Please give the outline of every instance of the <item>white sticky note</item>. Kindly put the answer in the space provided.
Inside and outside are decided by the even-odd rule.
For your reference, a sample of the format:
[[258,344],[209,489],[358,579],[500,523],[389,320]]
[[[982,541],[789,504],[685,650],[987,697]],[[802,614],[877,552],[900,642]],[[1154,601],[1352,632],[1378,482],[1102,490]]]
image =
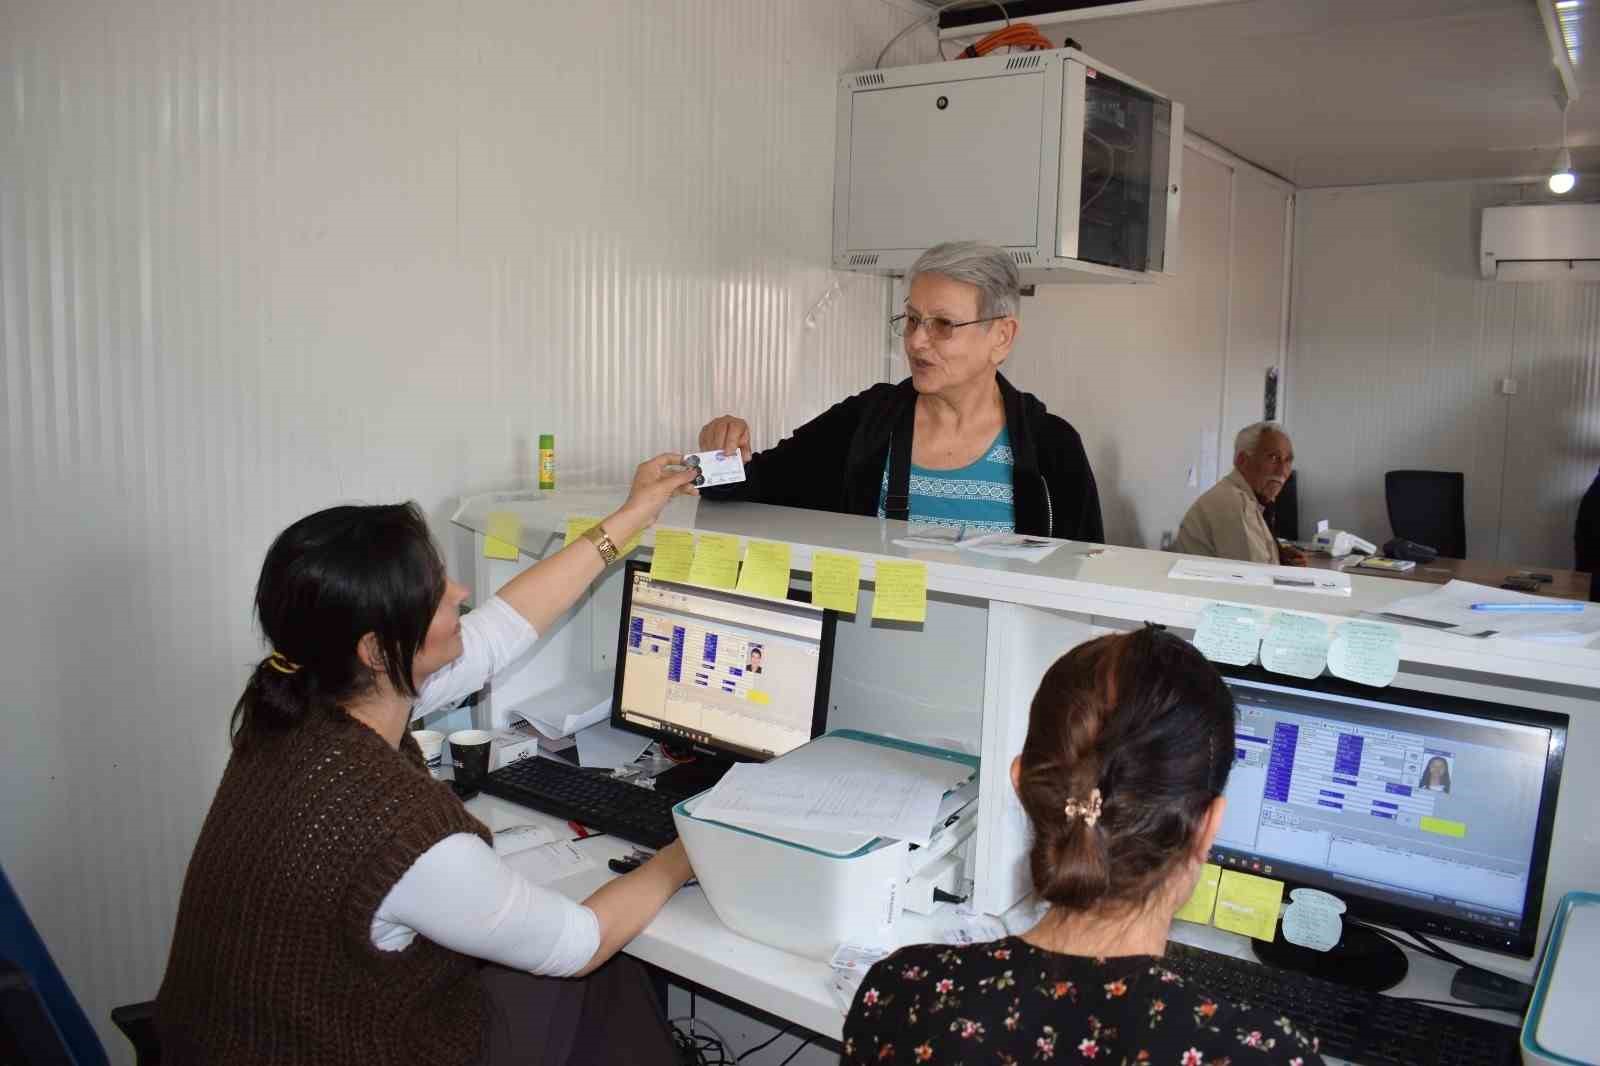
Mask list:
[[1381,623],[1353,621],[1338,625],[1327,654],[1328,668],[1336,677],[1372,686],[1387,686],[1392,682],[1398,670],[1400,633],[1398,627]]
[[1224,664],[1244,666],[1254,662],[1262,637],[1264,615],[1259,609],[1213,603],[1204,607],[1193,643],[1210,660]]
[[1329,644],[1327,626],[1322,620],[1309,616],[1280,611],[1273,619],[1263,640],[1260,653],[1262,665],[1269,671],[1308,679],[1318,677],[1326,666]]
[[523,824],[495,831],[493,839],[493,849],[497,855],[504,857],[550,843],[554,837],[549,831],[539,826],[528,824]]
[[1298,888],[1290,892],[1290,905],[1286,908],[1282,917],[1282,931],[1285,941],[1313,950],[1328,951],[1338,944],[1342,936],[1342,921],[1340,916],[1346,909],[1345,903],[1336,897],[1316,889]]

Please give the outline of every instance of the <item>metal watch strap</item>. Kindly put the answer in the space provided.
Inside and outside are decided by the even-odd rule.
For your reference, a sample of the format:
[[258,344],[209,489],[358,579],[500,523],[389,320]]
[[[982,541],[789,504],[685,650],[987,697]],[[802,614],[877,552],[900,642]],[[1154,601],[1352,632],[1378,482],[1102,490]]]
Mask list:
[[600,554],[603,564],[608,566],[616,560],[619,553],[616,545],[602,526],[598,524],[584,531],[582,536],[592,544]]

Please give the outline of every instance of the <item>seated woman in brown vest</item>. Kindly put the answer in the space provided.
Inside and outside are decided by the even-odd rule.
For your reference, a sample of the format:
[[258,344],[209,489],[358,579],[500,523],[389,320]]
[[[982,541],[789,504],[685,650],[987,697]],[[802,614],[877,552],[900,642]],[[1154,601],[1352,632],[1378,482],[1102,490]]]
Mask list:
[[1234,756],[1234,703],[1218,673],[1189,643],[1157,629],[1097,638],[1070,651],[1047,670],[1034,699],[1024,748],[1012,765],[1012,781],[1034,831],[1030,862],[1036,893],[1052,906],[1036,926],[1021,936],[961,947],[927,945],[905,948],[878,963],[865,977],[845,1024],[843,1063],[1088,1062],[1171,1064],[1316,1064],[1316,1043],[1281,1017],[1230,1005],[1190,985],[1160,965],[1172,917],[1192,893],[1222,819],[1224,789]]
[[[169,962],[157,1003],[157,1024],[166,1063],[562,1064],[671,1062],[671,1040],[639,964],[611,957],[645,926],[692,872],[681,845],[674,843],[631,874],[613,880],[580,904],[524,879],[494,855],[491,835],[444,784],[430,777],[407,724],[418,715],[459,701],[530,647],[602,571],[610,546],[596,533],[521,573],[466,617],[458,612],[467,590],[449,580],[419,508],[409,505],[330,508],[295,522],[272,543],[258,582],[254,606],[273,652],[256,667],[233,714],[233,751],[187,870]],[[694,471],[666,472],[681,457],[666,454],[639,466],[627,502],[599,527],[617,545],[650,524],[673,492],[686,491]]]

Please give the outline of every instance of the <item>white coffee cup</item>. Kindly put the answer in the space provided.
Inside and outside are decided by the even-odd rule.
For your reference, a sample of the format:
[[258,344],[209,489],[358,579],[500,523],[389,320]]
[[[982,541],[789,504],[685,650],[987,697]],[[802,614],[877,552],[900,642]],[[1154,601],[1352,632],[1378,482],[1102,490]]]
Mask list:
[[441,732],[430,730],[417,730],[410,733],[418,745],[431,774],[436,777],[440,777],[440,770],[444,736]]

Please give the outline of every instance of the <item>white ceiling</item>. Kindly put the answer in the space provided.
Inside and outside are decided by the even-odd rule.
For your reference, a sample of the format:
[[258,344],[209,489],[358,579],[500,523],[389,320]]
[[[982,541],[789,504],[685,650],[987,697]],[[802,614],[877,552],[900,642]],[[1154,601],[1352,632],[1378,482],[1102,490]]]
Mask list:
[[[1053,40],[1071,34],[1089,54],[1186,104],[1188,128],[1304,187],[1464,178],[1515,178],[1548,173],[1561,137],[1558,79],[1535,0],[1246,0],[1131,17],[1094,19],[1045,28]],[[1600,172],[1600,68],[1599,57],[1576,69],[1583,94],[1571,107],[1567,124],[1577,170]],[[1580,19],[1600,28],[1600,22],[1581,10]],[[1600,0],[1580,0],[1585,9]]]

